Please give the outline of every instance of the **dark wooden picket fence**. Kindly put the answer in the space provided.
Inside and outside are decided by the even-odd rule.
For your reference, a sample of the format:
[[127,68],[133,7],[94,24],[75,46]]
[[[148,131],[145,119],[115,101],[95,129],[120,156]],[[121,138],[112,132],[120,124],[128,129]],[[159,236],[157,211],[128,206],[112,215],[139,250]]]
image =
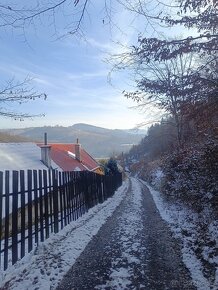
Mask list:
[[56,233],[61,229],[72,221],[77,219],[95,205],[101,203],[114,194],[115,190],[122,184],[122,178],[121,174],[108,176],[104,176],[89,172],[59,172],[55,170],[45,171],[47,170],[29,170],[25,171],[0,172],[0,234],[1,238],[0,247],[0,268],[4,270],[11,264],[13,264],[19,259],[32,250],[34,245],[48,238],[51,233]]

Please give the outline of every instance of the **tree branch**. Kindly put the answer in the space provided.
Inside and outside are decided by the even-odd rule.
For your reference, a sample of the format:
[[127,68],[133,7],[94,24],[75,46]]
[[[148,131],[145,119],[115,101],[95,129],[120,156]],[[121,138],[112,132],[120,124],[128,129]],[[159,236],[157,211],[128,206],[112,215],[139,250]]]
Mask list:
[[32,118],[38,116],[42,116],[42,114],[36,115],[25,113],[15,112],[6,110],[6,106],[13,103],[21,104],[29,101],[33,101],[37,99],[42,99],[46,100],[47,96],[47,95],[43,93],[41,94],[38,93],[33,90],[33,88],[29,87],[30,80],[31,79],[27,78],[24,81],[20,82],[16,82],[12,79],[6,83],[6,84],[2,90],[0,90],[0,116],[13,118],[15,119],[19,119]]

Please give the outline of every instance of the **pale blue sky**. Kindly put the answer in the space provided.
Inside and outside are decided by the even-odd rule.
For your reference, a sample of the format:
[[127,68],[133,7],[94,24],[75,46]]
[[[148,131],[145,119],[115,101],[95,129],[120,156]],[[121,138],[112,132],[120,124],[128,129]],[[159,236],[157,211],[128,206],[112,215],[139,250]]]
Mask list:
[[[57,39],[64,32],[63,28],[70,22],[66,7],[64,12],[60,11],[56,13],[56,27],[57,31],[55,35],[53,20],[47,15],[37,20],[31,25],[25,26],[25,30],[13,29],[1,29],[0,64],[0,85],[4,86],[4,81],[13,78],[23,81],[27,76],[33,78],[32,85],[38,92],[44,92],[49,96],[46,101],[37,100],[17,107],[15,109],[32,114],[45,113],[45,117],[21,122],[0,117],[0,128],[8,128],[51,125],[59,125],[68,126],[81,122],[108,128],[132,128],[136,125],[143,122],[149,123],[158,119],[157,111],[151,107],[145,114],[129,108],[136,104],[122,96],[121,92],[130,87],[130,80],[125,76],[118,74],[113,74],[113,87],[109,84],[107,78],[111,68],[104,60],[108,53],[118,53],[122,48],[114,43],[118,41],[125,45],[135,44],[138,34],[136,28],[140,31],[139,21],[120,7],[113,6],[111,19],[116,25],[108,24],[102,4],[102,0],[96,0],[88,7],[82,26],[85,38],[81,38],[73,36]],[[12,1],[18,3],[20,1]],[[9,109],[13,109],[12,105]]]

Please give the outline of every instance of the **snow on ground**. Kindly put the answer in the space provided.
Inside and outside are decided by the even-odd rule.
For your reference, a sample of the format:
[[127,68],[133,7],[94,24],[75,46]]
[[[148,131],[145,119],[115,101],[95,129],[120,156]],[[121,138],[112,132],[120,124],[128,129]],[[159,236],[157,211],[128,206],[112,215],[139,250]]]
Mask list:
[[[193,280],[198,290],[205,290],[207,289],[214,290],[218,289],[218,256],[213,257],[211,262],[217,265],[216,270],[215,277],[215,281],[209,281],[203,274],[203,266],[201,262],[197,257],[193,249],[193,246],[198,236],[197,229],[197,222],[199,224],[198,215],[193,213],[190,209],[174,204],[170,204],[161,198],[161,193],[155,190],[145,182],[141,180],[142,183],[146,185],[149,189],[153,197],[153,199],[159,211],[162,218],[167,222],[168,222],[175,237],[180,239],[182,242],[182,250],[183,260],[186,266],[189,270],[191,274]],[[210,232],[212,240],[218,241],[218,226],[217,222],[210,225]],[[209,256],[210,249],[204,248],[205,255]],[[184,233],[190,233],[187,235]]]
[[41,289],[45,290],[50,289],[55,289],[63,277],[72,266],[78,257],[92,238],[111,215],[122,200],[126,194],[128,187],[128,179],[115,193],[113,197],[89,210],[89,212],[85,214],[80,218],[67,226],[57,234],[54,234],[44,242],[39,244],[34,250],[4,272],[1,273],[0,281],[0,288],[9,285],[9,289],[26,290],[37,289]]
[[[128,184],[127,180],[117,191],[113,197],[89,210],[89,212],[77,220],[73,222],[57,234],[53,235],[48,239],[37,247],[14,265],[9,268],[4,272],[0,273],[0,288],[9,285],[8,289],[26,290],[39,289],[54,289],[74,263],[88,243],[110,216],[123,199],[127,192]],[[163,200],[160,193],[149,186],[146,182],[142,181],[150,190],[157,207],[163,219],[168,222],[175,236],[179,238],[182,242],[182,248],[183,260],[187,267],[190,271],[193,281],[199,290],[214,290],[218,289],[218,270],[217,268],[215,281],[210,281],[205,278],[203,274],[203,267],[200,260],[196,256],[192,247],[196,237],[196,225],[195,220],[199,217],[194,215],[189,209],[182,208],[177,205],[170,204]],[[144,248],[142,249],[140,243],[133,238],[137,235],[137,231],[142,226],[140,217],[141,197],[141,191],[140,186],[137,180],[132,179],[131,207],[132,215],[129,214],[129,211],[123,212],[123,216],[120,222],[120,236],[122,237],[119,242],[123,250],[122,256],[114,260],[112,266],[110,276],[110,280],[108,285],[99,285],[97,289],[107,289],[119,280],[122,289],[128,289],[132,273],[132,269],[131,265],[140,265],[141,261],[134,253],[147,250]],[[213,239],[218,239],[217,223],[214,223],[209,226],[210,233]],[[218,265],[218,258],[210,255],[210,248],[204,248],[204,256],[211,260]],[[192,235],[184,235],[184,232],[192,233]],[[135,241],[130,243],[129,240]],[[129,263],[130,266],[126,267]]]
[[[118,237],[119,237],[116,241],[122,251],[121,255],[113,258],[112,262],[112,266],[110,270],[109,280],[103,285],[98,285],[94,288],[99,290],[114,289],[128,289],[132,283],[131,279],[134,275],[134,266],[137,265],[138,267],[143,266],[143,262],[139,258],[144,255],[139,255],[139,253],[143,253],[145,249],[141,244],[140,240],[141,236],[140,234],[143,229],[142,214],[141,208],[142,206],[142,193],[140,183],[136,180],[132,178],[132,188],[131,195],[127,197],[126,204],[125,208],[120,218],[118,227],[119,231]],[[145,285],[141,285],[142,288],[145,288]]]

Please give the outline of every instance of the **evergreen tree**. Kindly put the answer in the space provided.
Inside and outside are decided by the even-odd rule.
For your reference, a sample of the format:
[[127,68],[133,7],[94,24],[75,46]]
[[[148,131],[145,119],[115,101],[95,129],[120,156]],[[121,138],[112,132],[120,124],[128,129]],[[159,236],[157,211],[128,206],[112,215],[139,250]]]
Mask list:
[[117,166],[117,161],[113,158],[111,157],[106,164],[106,174],[115,174],[119,172],[118,165]]

